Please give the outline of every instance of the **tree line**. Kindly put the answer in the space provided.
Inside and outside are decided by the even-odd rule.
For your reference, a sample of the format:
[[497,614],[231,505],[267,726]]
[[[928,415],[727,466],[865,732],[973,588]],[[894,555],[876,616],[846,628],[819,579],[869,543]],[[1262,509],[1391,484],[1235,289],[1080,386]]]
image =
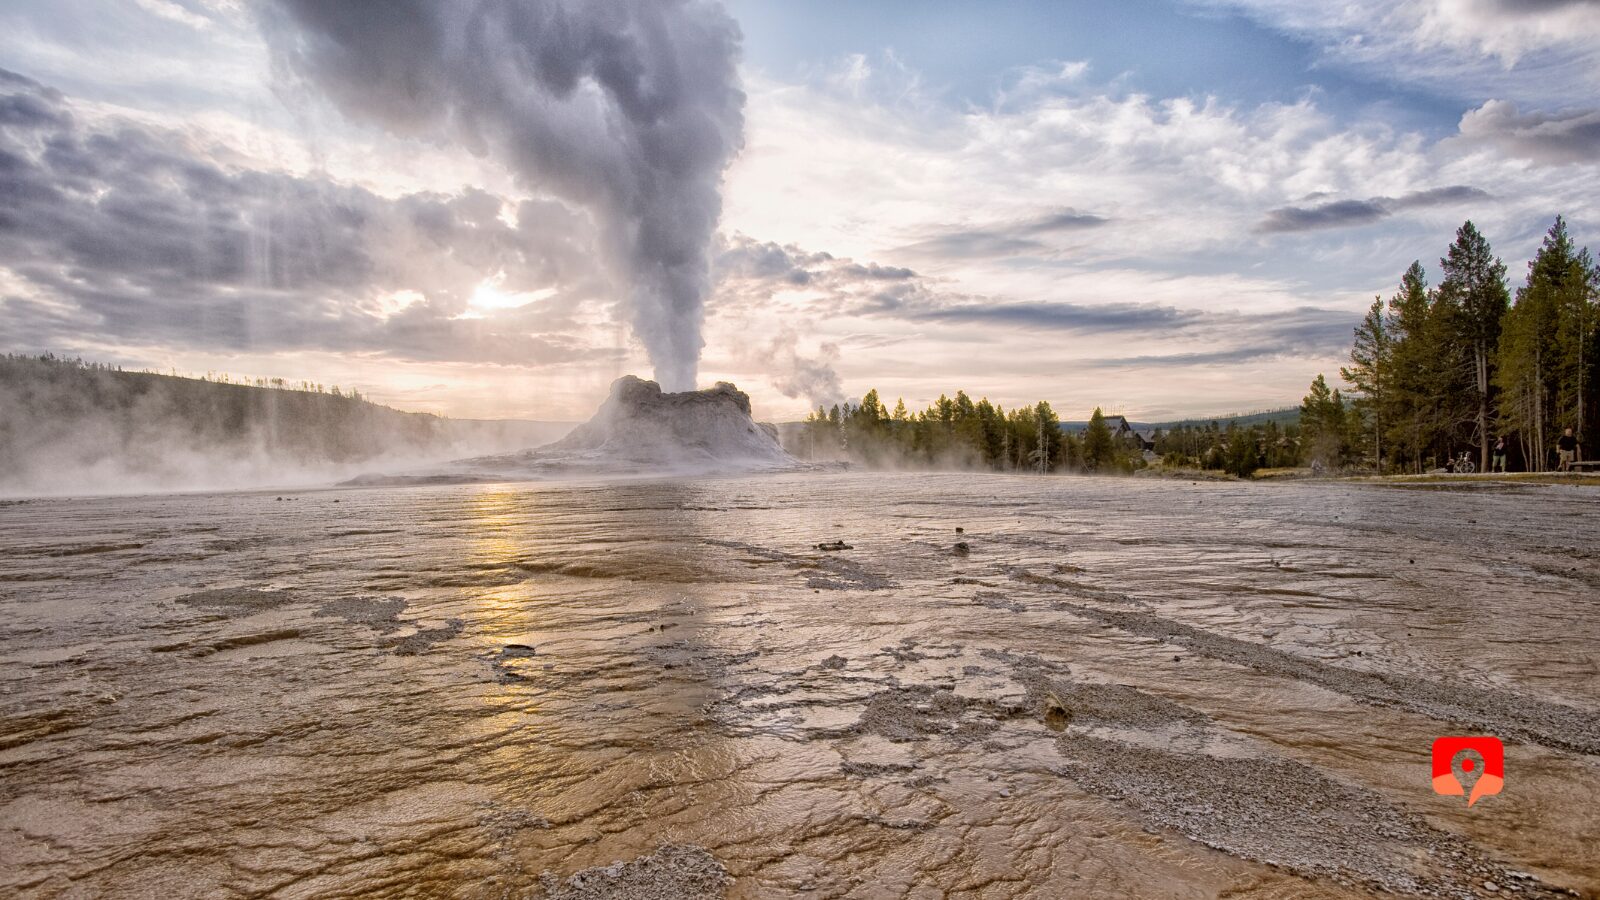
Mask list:
[[1493,446],[1504,438],[1511,468],[1542,472],[1552,467],[1557,436],[1570,427],[1584,447],[1595,446],[1595,404],[1600,385],[1600,345],[1596,332],[1600,271],[1587,248],[1575,247],[1562,217],[1555,218],[1513,299],[1504,265],[1470,220],[1461,226],[1440,264],[1441,281],[1432,287],[1421,261],[1411,263],[1392,298],[1376,298],[1355,333],[1349,364],[1339,372],[1354,394],[1348,406],[1319,374],[1302,410],[1302,428],[1328,463],[1364,461],[1383,471],[1420,471],[1443,465],[1460,452],[1473,451],[1479,470],[1488,470]]
[[942,395],[923,411],[911,413],[901,398],[891,410],[883,404],[874,388],[858,404],[849,402],[815,410],[807,418],[794,448],[801,457],[820,460],[845,459],[871,467],[965,468],[1046,473],[1065,470],[1131,471],[1139,457],[1125,441],[1115,441],[1099,409],[1089,431],[1080,436],[1063,432],[1059,417],[1047,400],[1008,411],[984,398],[975,402],[962,390],[953,397]]
[[[139,374],[171,377],[220,384],[322,394],[359,401],[366,400],[359,390],[344,391],[336,384],[329,386],[309,380],[292,381],[279,377],[243,377],[209,371],[202,375],[180,375],[175,368],[165,372],[144,368],[135,371]],[[91,372],[123,372],[124,368],[120,365],[85,360],[80,357],[61,357],[49,351],[36,356],[32,355],[6,353],[3,360],[20,363],[33,363]]]
[[[790,442],[790,450],[802,458],[817,460],[847,460],[873,468],[959,468],[1004,472],[1129,474],[1150,464],[1148,457],[1159,457],[1162,465],[1223,470],[1245,476],[1263,467],[1295,466],[1301,451],[1298,426],[1273,422],[1252,426],[1212,422],[1204,426],[1182,425],[1144,435],[1123,432],[1121,421],[1096,408],[1082,432],[1066,431],[1048,400],[1007,410],[985,398],[974,402],[965,391],[943,396],[923,410],[911,413],[902,399],[889,409],[874,388],[857,403],[845,402],[811,412]],[[1147,438],[1154,451],[1147,455]]]

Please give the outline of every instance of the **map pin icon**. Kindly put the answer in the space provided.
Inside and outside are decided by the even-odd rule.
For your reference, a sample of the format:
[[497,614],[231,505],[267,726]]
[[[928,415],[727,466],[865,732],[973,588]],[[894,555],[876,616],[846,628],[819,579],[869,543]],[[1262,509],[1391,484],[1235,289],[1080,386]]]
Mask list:
[[1471,796],[1475,784],[1484,773],[1485,761],[1483,756],[1477,749],[1465,748],[1456,752],[1451,761],[1451,772],[1465,790],[1467,796]]

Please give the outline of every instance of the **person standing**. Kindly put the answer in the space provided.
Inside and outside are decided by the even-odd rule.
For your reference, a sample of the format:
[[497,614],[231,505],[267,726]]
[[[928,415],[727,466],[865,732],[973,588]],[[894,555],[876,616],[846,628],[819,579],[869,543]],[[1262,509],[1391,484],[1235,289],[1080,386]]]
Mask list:
[[1493,451],[1490,471],[1504,473],[1507,471],[1506,466],[1506,458],[1507,448],[1505,436],[1499,436],[1493,448]]
[[1571,465],[1576,459],[1576,452],[1579,444],[1571,427],[1565,429],[1563,433],[1558,439],[1557,444],[1559,463],[1559,471],[1570,471]]

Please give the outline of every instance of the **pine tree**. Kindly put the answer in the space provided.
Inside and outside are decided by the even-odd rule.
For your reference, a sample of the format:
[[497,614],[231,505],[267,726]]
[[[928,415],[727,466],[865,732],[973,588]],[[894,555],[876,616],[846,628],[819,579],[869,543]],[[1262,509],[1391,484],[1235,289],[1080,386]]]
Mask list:
[[1390,318],[1391,361],[1388,391],[1390,403],[1390,446],[1404,458],[1410,458],[1419,470],[1424,450],[1433,440],[1434,398],[1430,397],[1429,369],[1438,363],[1427,343],[1432,302],[1424,270],[1419,261],[1414,261],[1402,277],[1399,288],[1389,302]]
[[1248,477],[1259,467],[1258,440],[1253,428],[1241,428],[1231,420],[1225,433],[1226,449],[1224,469],[1231,474],[1241,477]]
[[1489,418],[1493,370],[1503,319],[1510,301],[1505,281],[1505,264],[1493,255],[1489,244],[1469,219],[1458,230],[1456,239],[1440,262],[1444,273],[1439,292],[1459,314],[1457,318],[1460,337],[1470,352],[1472,381],[1476,394],[1476,416],[1475,423],[1480,450],[1480,470],[1487,471],[1490,445]]
[[[1581,436],[1586,434],[1591,425],[1594,390],[1593,354],[1595,346],[1596,302],[1600,289],[1600,270],[1585,247],[1577,250],[1566,263],[1559,279],[1554,279],[1554,303],[1557,319],[1552,351],[1554,423],[1557,428],[1571,427]],[[1565,237],[1564,223],[1558,217],[1557,224]]]
[[1553,437],[1563,428],[1572,427],[1581,434],[1587,423],[1591,392],[1587,344],[1594,320],[1595,267],[1587,251],[1574,248],[1562,217],[1558,216],[1530,264],[1526,282],[1517,292],[1515,304],[1507,314],[1498,360],[1496,386],[1501,392],[1497,403],[1502,425],[1517,436],[1530,470],[1544,470]]
[[1309,393],[1303,400],[1299,413],[1300,428],[1305,437],[1303,450],[1311,462],[1321,461],[1332,466],[1341,465],[1348,432],[1343,400],[1338,390],[1330,390],[1323,375],[1319,374],[1311,384]]
[[1048,473],[1057,459],[1056,450],[1060,433],[1059,420],[1048,402],[1040,401],[1034,408],[1033,413],[1036,429],[1034,448],[1029,457],[1040,474]]
[[1093,413],[1084,436],[1083,449],[1084,465],[1092,471],[1101,471],[1109,468],[1114,464],[1115,452],[1112,436],[1101,409],[1097,407]]
[[1361,394],[1357,407],[1363,422],[1370,414],[1374,461],[1379,471],[1383,471],[1382,438],[1387,406],[1391,402],[1386,390],[1389,369],[1392,363],[1393,345],[1390,336],[1390,318],[1385,312],[1382,298],[1376,298],[1363,321],[1355,330],[1355,340],[1350,354],[1351,365],[1340,369],[1341,377]]
[[1500,392],[1497,404],[1501,426],[1516,435],[1529,470],[1542,472],[1547,458],[1551,408],[1549,385],[1558,324],[1558,294],[1574,255],[1562,221],[1558,219],[1530,264],[1526,283],[1517,291],[1516,302],[1506,315],[1497,363],[1496,385]]

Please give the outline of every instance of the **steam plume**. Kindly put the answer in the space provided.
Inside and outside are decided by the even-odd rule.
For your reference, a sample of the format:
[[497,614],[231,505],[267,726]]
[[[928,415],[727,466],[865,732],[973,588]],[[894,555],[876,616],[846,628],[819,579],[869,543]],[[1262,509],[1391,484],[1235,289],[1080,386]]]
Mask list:
[[818,355],[811,357],[803,356],[799,349],[798,335],[792,328],[785,326],[763,348],[764,361],[772,375],[772,383],[784,396],[792,398],[806,397],[811,408],[824,407],[840,402],[844,396],[841,380],[834,368],[840,357],[838,345],[831,343],[820,344]]
[[262,19],[280,64],[320,89],[346,114],[403,135],[456,141],[475,154],[492,156],[509,167],[526,190],[549,192],[590,209],[605,237],[606,251],[630,283],[632,326],[648,352],[658,380],[668,391],[693,389],[702,341],[703,302],[709,288],[709,247],[721,209],[721,174],[742,140],[744,96],[737,84],[738,27],[717,2],[702,0],[481,0],[443,3],[432,0],[270,0]]

